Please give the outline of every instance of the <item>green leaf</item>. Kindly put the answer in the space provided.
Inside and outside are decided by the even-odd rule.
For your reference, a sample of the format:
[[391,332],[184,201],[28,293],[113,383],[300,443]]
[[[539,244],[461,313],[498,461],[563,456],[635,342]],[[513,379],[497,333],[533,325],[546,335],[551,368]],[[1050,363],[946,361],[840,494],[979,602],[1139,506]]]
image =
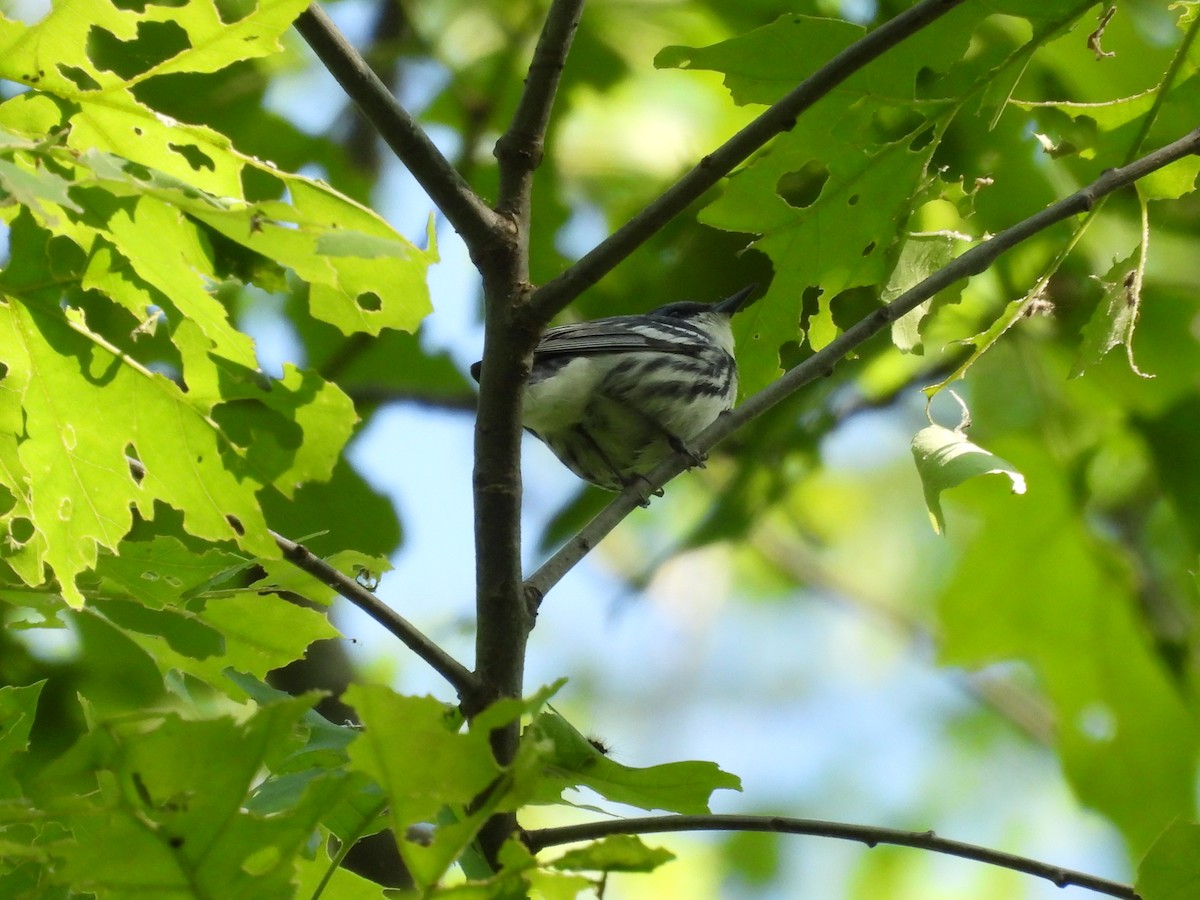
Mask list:
[[538,870],[534,870],[526,874],[528,881],[536,892],[535,896],[540,896],[548,900],[576,900],[586,891],[595,889],[595,882],[584,876]]
[[[955,237],[946,233],[910,234],[903,238],[897,261],[880,296],[881,303],[890,303],[952,260],[955,254]],[[932,297],[892,323],[892,341],[902,352],[920,354],[923,350],[920,327],[935,301]]]
[[320,895],[321,900],[384,900],[392,893],[380,885],[341,866],[334,867],[328,854],[319,848],[312,858],[302,855],[297,857],[297,879],[295,897],[307,899],[317,896],[316,892],[332,868],[332,874]]
[[[112,243],[121,259],[95,265],[88,283],[112,288],[125,264],[167,299],[161,304],[198,323],[222,356],[253,369],[253,355],[248,338],[230,330],[223,309],[205,292],[213,280],[212,264],[198,222],[265,259],[288,267],[309,284],[312,313],[348,334],[360,331],[378,335],[386,327],[412,331],[431,309],[425,282],[426,270],[437,258],[431,221],[427,250],[418,250],[372,211],[315,180],[278,170],[272,165],[234,151],[228,139],[214,131],[165,119],[129,96],[106,94],[103,104],[89,105],[73,117],[56,116],[44,97],[23,95],[0,106],[0,123],[35,146],[25,156],[49,156],[75,174],[72,203],[84,196],[78,186],[96,185],[104,190],[90,194],[85,217],[68,217],[48,202],[55,192],[48,187],[35,206],[46,226],[71,237],[84,251],[93,251],[97,237]],[[251,170],[265,175],[288,200],[244,201],[241,181]],[[68,128],[68,147],[41,145],[38,131]],[[22,171],[34,172],[38,167],[27,160]],[[178,252],[160,253],[164,243]]]
[[[314,535],[305,539],[306,546],[319,555],[337,548],[353,547],[360,551],[360,558],[337,563],[340,570],[353,574],[355,564],[367,568],[377,576],[391,569],[387,557],[399,548],[403,536],[393,502],[370,485],[359,471],[350,465],[342,454],[338,459],[329,480],[310,481],[301,486],[290,499],[274,492],[261,497],[264,511],[273,530],[286,535]],[[337,522],[336,530],[327,531],[331,522]]]
[[122,599],[132,599],[152,610],[178,606],[204,592],[230,587],[232,580],[249,567],[250,561],[243,556],[213,548],[200,551],[171,536],[159,535],[149,540],[122,542],[119,554],[103,556],[96,567],[100,581],[99,592],[105,596]]
[[[1200,161],[1194,154],[1148,174],[1137,182],[1138,195],[1146,200],[1163,200],[1178,199],[1196,191],[1197,181],[1200,176]],[[1192,85],[1193,90],[1200,86],[1200,79]]]
[[4,763],[14,755],[25,751],[28,747],[30,731],[32,727],[40,694],[45,684],[44,679],[33,684],[22,686],[7,685],[0,687],[0,764]]
[[[0,276],[0,288],[11,300],[0,306],[0,360],[6,365],[6,401],[23,416],[15,458],[21,469],[7,473],[5,486],[28,504],[29,519],[43,543],[34,546],[58,576],[68,600],[77,605],[83,600],[74,583],[79,574],[95,566],[99,546],[113,550],[132,525],[132,509],[152,519],[156,500],[184,512],[184,526],[194,535],[212,541],[231,540],[254,556],[268,558],[279,555],[261,512],[257,492],[269,486],[288,496],[304,481],[328,477],[356,419],[351,402],[344,394],[315,375],[289,366],[269,391],[223,366],[205,352],[211,345],[190,320],[181,322],[174,336],[190,359],[188,391],[141,366],[90,327],[77,312],[62,309],[54,291],[36,287],[54,279],[54,255],[61,247],[22,215],[13,227],[14,263]],[[39,583],[43,574],[23,559],[17,569]],[[131,471],[127,456],[140,460],[140,472]],[[13,550],[25,551],[28,538]]]
[[[19,452],[19,439],[22,417],[20,396],[0,387],[0,497],[11,498],[11,505],[0,516],[0,558],[10,567],[17,578],[28,584],[40,584],[44,578],[44,564],[47,547],[46,537],[34,526],[34,512],[31,499],[24,481],[25,475]],[[0,350],[0,361],[5,355]]]
[[1026,474],[1039,488],[1023,498],[1020,517],[1004,511],[1009,501],[990,492],[971,494],[976,525],[952,579],[939,592],[940,662],[954,666],[983,667],[1014,658],[1029,662],[1056,715],[1055,742],[1066,776],[1082,803],[1106,816],[1120,828],[1136,854],[1149,846],[1173,818],[1195,816],[1193,785],[1200,739],[1194,713],[1135,612],[1133,574],[1122,550],[1096,537],[1072,502],[1072,487],[1060,462],[1049,455],[1039,436],[1016,441]]
[[129,633],[106,620],[94,610],[86,609],[65,615],[80,643],[79,655],[81,672],[77,689],[79,696],[87,701],[86,709],[94,716],[119,715],[163,702],[167,696],[163,676],[154,659]]
[[572,850],[551,861],[550,865],[557,869],[572,871],[633,872],[650,872],[662,865],[675,859],[675,855],[666,849],[648,847],[637,835],[613,835],[594,842],[582,848]]
[[145,721],[107,728],[111,742],[105,751],[99,743],[89,757],[105,788],[90,798],[90,807],[70,813],[75,839],[57,847],[64,861],[59,878],[74,888],[124,896],[150,892],[163,897],[221,896],[261,900],[281,900],[292,897],[293,858],[304,849],[321,815],[339,799],[345,780],[334,774],[312,783],[292,808],[265,817],[245,810],[247,800],[276,746],[288,739],[299,718],[311,706],[311,696],[270,704],[241,723],[227,718],[189,721],[172,714],[155,723]]
[[1010,478],[1013,494],[1023,494],[1026,488],[1025,477],[1007,461],[972,443],[962,431],[932,425],[923,429],[913,437],[912,451],[923,486],[926,503],[934,531],[940,535],[945,531],[945,523],[940,501],[941,493],[971,478],[991,474],[1005,474]]
[[[114,550],[131,525],[133,507],[151,519],[156,499],[183,511],[189,532],[210,540],[233,540],[257,556],[277,555],[253,493],[260,487],[245,469],[244,461],[224,440],[204,411],[167,379],[137,365],[89,329],[79,316],[61,309],[57,301],[25,287],[52,277],[43,234],[21,217],[13,229],[14,261],[0,279],[0,291],[9,301],[0,305],[0,359],[7,367],[4,385],[19,398],[25,417],[25,435],[17,450],[24,477],[8,484],[9,490],[28,496],[33,525],[46,541],[45,559],[57,575],[68,600],[77,606],[83,601],[74,579],[95,565],[99,546]],[[133,452],[147,471],[140,483],[131,473],[126,455]]]
[[[77,0],[67,7],[56,5],[44,19],[31,26],[5,19],[0,25],[0,76],[77,99],[170,72],[213,72],[239,60],[259,57],[279,51],[279,38],[306,6],[303,0],[261,0],[244,16],[230,24],[222,20],[215,4],[202,2],[118,7],[106,0]],[[174,45],[176,52],[163,52],[162,44]]]
[[1115,263],[1107,273],[1098,279],[1103,292],[1095,311],[1083,330],[1083,342],[1071,374],[1077,376],[1100,362],[1107,353],[1117,346],[1124,345],[1131,369],[1136,373],[1141,374],[1133,359],[1133,338],[1140,310],[1144,255],[1144,248],[1140,247],[1126,259]]
[[800,15],[786,15],[769,24],[709,47],[699,48],[668,46],[657,54],[653,63],[659,68],[706,69],[724,73],[724,83],[738,105],[774,103],[831,58],[860,38],[865,30],[860,26],[844,21]]
[[[446,705],[431,697],[402,697],[382,686],[352,685],[344,699],[356,709],[365,730],[349,751],[354,766],[381,784],[388,798],[393,832],[404,836],[412,824],[433,821],[447,807],[465,809],[501,774],[490,749],[489,729],[480,728],[457,734],[458,719]],[[399,849],[419,885],[434,884],[471,841],[487,815],[486,806],[483,813],[440,825],[432,842],[424,848],[400,837]]]
[[1144,900],[1187,900],[1200,894],[1200,824],[1190,822],[1176,821],[1169,826],[1153,845],[1139,865],[1136,886],[1137,893]]
[[119,555],[102,557],[96,570],[100,578],[95,609],[149,653],[163,672],[181,670],[221,689],[228,689],[227,669],[259,677],[302,657],[311,642],[339,636],[323,612],[288,599],[290,595],[328,604],[333,590],[292,565],[276,561],[260,561],[267,574],[250,584],[245,576],[251,560],[214,550],[198,553],[173,537],[159,536],[150,541],[123,541]]
[[531,728],[538,738],[552,742],[553,752],[545,761],[545,776],[540,802],[559,802],[563,789],[574,787],[587,787],[606,799],[650,810],[663,810],[685,814],[708,814],[711,793],[719,789],[740,790],[740,779],[723,771],[714,763],[697,761],[677,762],[642,768],[621,765],[602,753],[567,721],[554,712],[545,712],[537,718]]
[[41,204],[42,200],[66,209],[82,211],[66,192],[71,183],[55,173],[38,168],[26,168],[9,159],[0,157],[0,205],[16,203],[29,207],[44,217],[51,215]]
[[[168,208],[157,217],[172,217],[193,231],[198,221],[266,259],[288,267],[311,286],[310,305],[313,315],[349,334],[359,331],[377,334],[386,327],[412,331],[431,309],[425,282],[427,267],[438,259],[432,229],[428,236],[429,250],[418,250],[372,211],[312,179],[286,173],[228,149],[223,151],[238,178],[248,166],[269,173],[291,201],[271,200],[251,204],[241,200],[240,182],[236,185],[213,185],[187,171],[171,171],[160,158],[131,156],[123,146],[104,153],[92,147],[78,155],[82,181],[90,175],[109,191],[141,195],[139,206],[153,202]],[[159,237],[152,226],[145,222],[133,232],[107,227],[119,249],[130,259],[147,259],[145,242]],[[207,267],[192,256],[192,264],[203,274]],[[178,219],[181,212],[196,222]]]

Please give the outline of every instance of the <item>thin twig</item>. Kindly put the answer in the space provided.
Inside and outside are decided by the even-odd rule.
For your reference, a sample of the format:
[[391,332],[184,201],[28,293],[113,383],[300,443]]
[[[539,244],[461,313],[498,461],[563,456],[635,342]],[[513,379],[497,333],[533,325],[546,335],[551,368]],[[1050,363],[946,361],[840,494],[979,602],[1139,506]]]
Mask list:
[[526,218],[529,210],[532,173],[542,162],[545,136],[564,65],[582,14],[584,0],[554,0],[549,10],[529,67],[529,74],[509,128],[498,140],[494,152],[500,164],[500,186],[498,208],[503,211],[524,211]]
[[872,848],[879,844],[911,847],[963,858],[1020,872],[1048,880],[1060,887],[1075,886],[1101,894],[1126,900],[1140,900],[1132,886],[985,847],[942,838],[931,831],[919,832],[808,819],[743,815],[694,815],[690,816],[667,816],[604,820],[584,824],[533,830],[524,835],[525,844],[535,853],[552,846],[594,839],[611,835],[703,831],[767,832],[817,836],[861,842]]
[[[887,305],[874,310],[825,346],[749,399],[731,413],[722,416],[692,442],[695,451],[705,452],[745,423],[758,416],[814,380],[829,373],[849,353],[904,314],[960,280],[984,271],[1003,253],[1036,234],[1068,218],[1088,211],[1096,201],[1179,159],[1200,152],[1200,128],[1187,135],[1120,168],[1106,170],[1089,185],[973,247]],[[646,484],[624,491],[525,581],[528,602],[535,606],[563,576],[654,490],[684,470],[691,459],[683,454],[675,454],[646,475]]]
[[455,688],[460,698],[465,699],[475,696],[479,687],[478,681],[469,670],[358,582],[313,554],[304,546],[272,531],[271,535],[283,553],[285,559],[333,589],[380,624],[426,662]]
[[[268,530],[285,559],[311,575],[357,606],[383,626],[424,660],[453,686],[464,701],[475,696],[479,686],[478,681],[472,673],[371,592],[356,581],[313,554],[304,546],[273,531]],[[146,466],[138,459],[126,456],[126,461],[136,476],[145,477]]]
[[477,196],[409,114],[348,42],[320,7],[314,3],[296,19],[296,27],[323,63],[462,237],[473,253],[493,241],[498,231],[504,227],[503,220]]
[[959,5],[963,0],[923,0],[845,49],[712,153],[708,155],[666,191],[560,275],[543,285],[529,300],[535,317],[546,322],[614,267],[775,136],[793,127],[798,116],[852,75],[891,48]]

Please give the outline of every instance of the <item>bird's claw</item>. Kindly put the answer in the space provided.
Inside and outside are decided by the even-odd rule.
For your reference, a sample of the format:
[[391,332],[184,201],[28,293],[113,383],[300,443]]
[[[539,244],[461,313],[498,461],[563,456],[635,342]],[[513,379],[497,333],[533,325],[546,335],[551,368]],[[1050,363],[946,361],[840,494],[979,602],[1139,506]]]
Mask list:
[[677,436],[671,435],[668,439],[669,444],[674,451],[687,457],[690,461],[689,468],[705,468],[707,457],[707,453],[700,451],[694,449]]
[[650,504],[650,496],[659,497],[664,496],[664,488],[660,487],[650,490],[652,483],[645,475],[638,474],[631,477],[625,481],[625,487],[630,488],[636,485],[640,486],[639,492],[641,496],[639,500],[639,505],[643,508],[648,508]]

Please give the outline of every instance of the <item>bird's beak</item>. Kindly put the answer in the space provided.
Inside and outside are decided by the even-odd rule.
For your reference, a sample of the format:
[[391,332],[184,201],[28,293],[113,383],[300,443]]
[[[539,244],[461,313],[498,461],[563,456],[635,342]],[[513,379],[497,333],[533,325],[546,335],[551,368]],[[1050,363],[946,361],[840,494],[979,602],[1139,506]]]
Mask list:
[[742,289],[725,299],[713,305],[713,311],[731,316],[750,304],[750,297],[756,290],[759,284],[755,283]]

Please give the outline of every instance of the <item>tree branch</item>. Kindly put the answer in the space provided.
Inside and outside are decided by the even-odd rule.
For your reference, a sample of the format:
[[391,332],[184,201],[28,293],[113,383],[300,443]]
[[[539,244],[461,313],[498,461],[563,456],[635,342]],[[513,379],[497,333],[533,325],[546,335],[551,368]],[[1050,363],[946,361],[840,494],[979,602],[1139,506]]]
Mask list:
[[543,160],[544,139],[564,65],[582,14],[584,0],[554,0],[549,10],[529,67],[529,74],[509,128],[497,141],[494,152],[500,164],[500,182],[498,208],[502,211],[522,211],[528,216],[533,173]]
[[359,583],[311,553],[306,547],[272,531],[271,535],[283,553],[285,559],[333,589],[379,623],[426,662],[452,685],[464,702],[478,694],[479,682],[470,671]]
[[560,275],[543,285],[530,299],[534,316],[545,323],[592,285],[776,135],[793,127],[798,116],[859,70],[891,48],[959,5],[963,0],[923,0],[845,49],[711,154],[705,157],[666,191]]
[[[582,10],[583,0],[554,0],[547,14],[511,126],[496,146],[500,189],[498,211],[511,228],[504,240],[476,258],[484,281],[485,339],[479,406],[476,421],[474,474],[477,626],[475,675],[481,690],[463,709],[469,717],[500,697],[522,696],[527,639],[533,625],[532,611],[524,601],[521,564],[521,477],[520,473],[521,405],[533,350],[543,323],[528,315],[529,277],[528,242],[533,172],[541,161],[544,137],[562,71]],[[515,812],[493,815],[478,835],[484,855],[494,863],[502,843],[516,830]],[[516,754],[520,738],[518,721],[491,733],[492,750],[500,765],[508,764]]]
[[[544,137],[564,63],[581,15],[584,0],[554,0],[547,14],[511,126],[495,146],[500,170],[500,212],[515,226],[516,240],[483,263],[486,327],[479,411],[477,416],[475,485],[477,568],[477,675],[489,696],[479,698],[484,702],[521,693],[525,641],[533,622],[523,600],[520,564],[520,404],[530,356],[542,324],[516,313],[528,296],[528,236],[533,172],[541,161]],[[504,742],[506,749],[497,748],[500,761],[505,764],[519,737],[515,725]]]
[[295,26],[323,63],[462,237],[474,256],[482,247],[489,245],[504,228],[503,220],[478,197],[356,51],[345,39],[321,8],[314,3],[296,19]]
[[807,819],[742,815],[682,815],[603,820],[584,824],[534,830],[526,833],[525,842],[534,854],[552,846],[593,839],[616,834],[639,834],[702,831],[768,832],[808,835],[861,842],[872,848],[879,844],[911,847],[954,856],[1020,872],[1048,880],[1059,887],[1076,886],[1107,896],[1136,900],[1140,899],[1133,887],[1091,875],[992,849],[939,837],[933,831],[919,832]]
[[[972,248],[888,304],[867,315],[825,346],[749,399],[732,412],[722,416],[693,441],[693,449],[703,453],[737,429],[819,377],[828,374],[839,361],[892,322],[956,282],[986,270],[1003,253],[1049,227],[1071,217],[1088,211],[1096,201],[1179,159],[1200,152],[1200,128],[1187,135],[1120,168],[1106,170],[1090,184]],[[685,455],[677,453],[654,469],[645,479],[647,483],[624,491],[525,581],[528,602],[535,607],[547,593],[580,559],[656,489],[684,470],[691,460]]]

